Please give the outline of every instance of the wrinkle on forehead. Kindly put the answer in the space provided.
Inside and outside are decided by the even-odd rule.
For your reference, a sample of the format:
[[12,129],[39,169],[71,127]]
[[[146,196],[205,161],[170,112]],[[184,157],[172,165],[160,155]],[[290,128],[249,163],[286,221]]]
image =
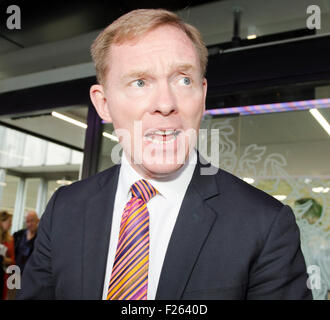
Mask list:
[[[156,70],[152,68],[138,68],[131,70],[127,73],[123,74],[121,78],[123,80],[146,78],[151,76],[155,76],[156,72]],[[190,73],[196,72],[198,71],[196,67],[191,64],[182,64],[172,63],[168,68],[168,73],[164,75],[169,76],[175,73],[187,73],[192,72]]]
[[[161,26],[147,33],[142,37],[136,41],[127,41],[121,44],[113,44],[110,49],[109,54],[109,60],[110,68],[119,68],[124,77],[128,74],[136,73],[136,75],[145,73],[146,71],[151,72],[163,72],[178,68],[184,69],[189,65],[192,70],[198,70],[200,66],[199,56],[194,45],[187,35],[181,30],[172,26]],[[153,70],[156,66],[158,70]]]

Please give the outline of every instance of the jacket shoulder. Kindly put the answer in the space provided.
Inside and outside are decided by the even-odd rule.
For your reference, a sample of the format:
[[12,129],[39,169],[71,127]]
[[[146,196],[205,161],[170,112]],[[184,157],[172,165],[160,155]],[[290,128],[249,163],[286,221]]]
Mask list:
[[[216,176],[219,190],[220,193],[218,199],[219,210],[225,213],[227,217],[236,221],[242,225],[246,224],[270,226],[284,207],[288,207],[278,200],[269,194],[261,190],[230,173],[224,170],[220,169]],[[290,208],[291,214],[293,214]]]
[[279,210],[284,204],[269,194],[248,183],[236,176],[222,169],[221,168],[217,174],[217,179],[220,190],[220,192],[229,195],[242,202],[243,204],[248,206],[253,205],[259,206],[272,207]]
[[119,164],[98,173],[89,177],[75,182],[68,186],[60,187],[61,191],[58,197],[62,199],[69,199],[71,203],[76,202],[81,203],[85,199],[89,199],[92,195],[96,193],[102,188],[109,182],[118,177],[116,177],[119,172]]
[[13,233],[13,235],[14,239],[15,239],[22,236],[24,233],[26,229],[22,229],[20,230],[19,230]]

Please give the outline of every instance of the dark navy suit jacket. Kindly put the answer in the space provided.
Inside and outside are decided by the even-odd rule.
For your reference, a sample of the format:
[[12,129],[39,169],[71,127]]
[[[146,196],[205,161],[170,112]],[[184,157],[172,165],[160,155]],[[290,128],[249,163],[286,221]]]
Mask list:
[[[161,273],[156,295],[156,299],[312,299],[311,291],[306,286],[307,276],[305,262],[301,251],[299,230],[296,224],[294,215],[291,209],[274,198],[239,179],[226,171],[220,170],[214,175],[200,175],[201,164],[198,162],[182,204],[167,250]],[[120,166],[118,165],[89,178],[57,190],[49,202],[40,222],[34,251],[25,267],[22,283],[22,288],[17,295],[18,299],[101,299],[103,290],[111,228],[113,208]]]

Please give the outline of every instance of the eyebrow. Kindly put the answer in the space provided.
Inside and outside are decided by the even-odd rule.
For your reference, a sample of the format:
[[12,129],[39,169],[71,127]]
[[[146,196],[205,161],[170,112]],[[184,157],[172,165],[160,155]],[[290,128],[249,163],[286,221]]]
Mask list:
[[[145,78],[149,76],[153,73],[152,71],[147,69],[148,70],[134,70],[128,73],[123,75],[121,78],[125,80],[126,79],[138,79]],[[189,64],[178,64],[176,65],[172,65],[171,68],[171,73],[178,72],[185,72],[197,69],[193,65]]]
[[173,69],[176,69],[180,71],[180,72],[184,72],[192,70],[193,70],[197,69],[192,65],[190,64],[180,64],[182,65],[178,65]]

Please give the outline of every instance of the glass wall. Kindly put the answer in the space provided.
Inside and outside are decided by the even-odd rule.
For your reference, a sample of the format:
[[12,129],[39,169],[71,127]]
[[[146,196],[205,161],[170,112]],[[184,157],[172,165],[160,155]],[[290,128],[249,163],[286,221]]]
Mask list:
[[101,171],[106,169],[112,166],[116,163],[119,163],[113,157],[114,152],[113,154],[112,152],[116,149],[113,148],[117,148],[120,152],[116,153],[120,155],[122,154],[122,153],[121,149],[115,136],[114,131],[113,125],[110,123],[104,123],[102,127],[102,139],[99,158],[98,165],[98,171]]
[[0,185],[0,202],[1,210],[5,210],[11,212],[13,212],[15,207],[15,203],[17,190],[19,182],[19,178],[6,173],[6,171],[0,168],[0,172],[1,170],[3,175],[3,180],[1,180]]
[[0,118],[5,125],[0,125],[0,210],[8,210],[13,216],[12,233],[24,226],[24,217],[27,211],[34,210],[40,216],[42,215],[47,203],[54,192],[59,186],[69,184],[80,179],[83,159],[83,152],[87,113],[87,107],[75,107],[55,110],[47,114]]
[[[219,129],[219,149],[212,150],[212,154],[204,155],[216,165],[234,174],[249,183],[275,197],[292,208],[296,216],[297,223],[300,228],[302,249],[308,266],[319,266],[322,277],[322,288],[313,292],[315,298],[324,298],[329,290],[330,270],[330,141],[329,135],[313,116],[309,110],[268,113],[243,116],[208,117],[204,121],[204,127],[211,129]],[[330,120],[330,103],[327,108],[315,109],[329,122]],[[220,153],[219,159],[215,156]]]
[[37,178],[30,178],[26,179],[26,197],[25,202],[24,211],[36,210],[37,204],[38,198],[37,200],[38,191],[40,187],[41,183],[41,179]]

